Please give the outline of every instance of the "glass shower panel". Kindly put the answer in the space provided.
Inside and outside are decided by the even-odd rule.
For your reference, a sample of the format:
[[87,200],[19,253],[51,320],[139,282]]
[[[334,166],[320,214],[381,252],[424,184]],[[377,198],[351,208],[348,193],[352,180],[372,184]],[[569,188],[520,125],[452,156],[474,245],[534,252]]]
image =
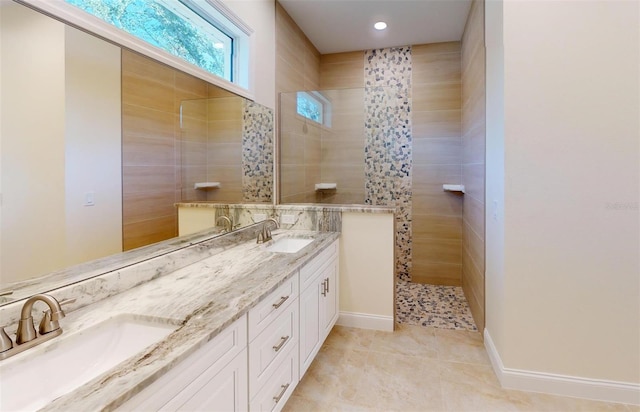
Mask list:
[[210,201],[238,203],[243,201],[243,170],[242,159],[244,99],[239,96],[189,100],[183,101],[181,107],[181,151],[182,201]]
[[280,203],[310,203],[365,204],[365,129],[364,89],[349,89],[308,91],[304,93],[316,97],[317,101],[322,103],[322,122],[317,122],[298,114],[298,92],[280,94]]

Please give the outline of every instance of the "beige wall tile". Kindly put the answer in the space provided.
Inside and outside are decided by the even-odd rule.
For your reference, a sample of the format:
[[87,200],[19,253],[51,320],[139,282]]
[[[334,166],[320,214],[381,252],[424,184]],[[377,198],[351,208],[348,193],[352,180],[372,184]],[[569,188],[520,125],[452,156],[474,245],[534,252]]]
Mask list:
[[427,84],[414,88],[412,110],[417,111],[454,110],[459,110],[461,107],[461,87],[459,83],[435,83]]
[[461,42],[455,41],[453,42],[447,42],[433,43],[417,45],[412,45],[412,53],[417,53],[418,55],[435,54],[445,54],[458,52],[459,54],[462,46]]
[[435,193],[430,194],[423,191],[419,193],[414,192],[412,198],[412,209],[414,214],[426,214],[452,216],[461,216],[463,209],[463,195],[450,192],[444,192],[441,185],[437,185],[433,190]]
[[461,155],[462,143],[460,137],[452,137],[448,138],[413,138],[413,165],[422,164],[428,165],[449,164],[459,165],[461,161]]
[[477,267],[479,273],[484,274],[485,268],[485,261],[484,250],[485,246],[483,238],[479,237],[477,233],[469,226],[467,222],[463,222],[463,246]]
[[464,197],[464,208],[463,219],[480,238],[484,240],[485,230],[485,205],[473,197]]
[[320,89],[364,88],[364,51],[353,52],[332,54],[322,55],[320,59]]
[[446,83],[448,82],[459,83],[461,78],[461,57],[459,51],[451,53],[435,54],[425,53],[421,53],[420,50],[412,49],[412,56],[413,67],[412,74],[412,83],[415,91],[417,86],[424,84],[435,83]]
[[180,71],[174,70],[176,95],[178,96],[178,103],[183,100],[192,99],[204,99],[209,97],[209,84],[205,81]]
[[328,183],[338,183],[338,190],[355,188],[356,189],[364,188],[364,164],[322,164],[321,177],[323,182]]
[[322,164],[338,164],[351,163],[363,165],[365,156],[364,149],[364,140],[342,139],[337,139],[329,141],[323,138],[322,145]]
[[128,206],[123,209],[123,224],[129,224],[146,220],[151,216],[169,216],[175,214],[175,191],[166,191],[168,192],[135,193],[131,193],[123,195],[123,202]]
[[175,171],[173,166],[123,166],[123,194],[143,192],[167,192],[175,190],[174,177],[175,179]]
[[[241,166],[242,154],[242,146],[241,142],[235,142],[231,143],[209,143],[207,146],[207,150],[208,164],[211,165],[230,166],[234,165]],[[241,177],[241,173],[237,176]]]
[[175,138],[175,118],[173,114],[167,115],[167,113],[149,108],[124,103],[122,106],[122,128],[125,133],[124,142],[126,146],[128,136],[141,136]]
[[461,110],[457,110],[420,111],[412,111],[412,134],[414,138],[432,138],[461,137]]
[[465,196],[470,196],[477,199],[484,204],[485,180],[485,167],[484,163],[476,163],[472,164],[462,164],[462,181],[465,187]]
[[460,184],[461,180],[461,170],[460,165],[453,165],[449,164],[439,165],[423,165],[417,164],[412,169],[412,184],[414,193],[426,193],[433,194],[442,193],[442,184]]
[[177,143],[173,137],[133,136],[123,134],[123,138],[126,142],[123,147],[127,147],[122,153],[123,165],[132,166],[159,166],[163,165],[173,168],[178,160],[176,157],[176,150],[175,146]]
[[458,240],[435,239],[425,238],[419,238],[413,237],[413,261],[416,262],[433,263],[437,262],[441,263],[460,264],[461,262],[462,241]]
[[123,250],[128,250],[147,245],[172,238],[177,236],[177,213],[172,216],[165,216],[137,222],[123,225]]
[[447,239],[462,240],[462,218],[458,216],[424,215],[415,213],[415,208],[412,217],[412,237],[417,238]]
[[463,249],[462,263],[463,277],[463,281],[462,286],[475,322],[479,330],[483,330],[485,321],[484,309],[485,307],[485,284],[484,275],[478,268],[471,258],[467,249]]
[[427,284],[450,286],[461,286],[462,278],[462,264],[435,263],[431,263],[423,261],[414,261],[412,264],[412,282]]

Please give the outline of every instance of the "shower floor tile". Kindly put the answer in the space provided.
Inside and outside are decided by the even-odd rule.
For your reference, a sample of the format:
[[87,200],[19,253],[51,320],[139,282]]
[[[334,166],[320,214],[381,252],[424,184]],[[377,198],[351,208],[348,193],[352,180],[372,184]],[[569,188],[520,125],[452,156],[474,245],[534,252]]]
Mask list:
[[397,281],[396,288],[396,322],[401,324],[426,326],[447,329],[478,331],[461,287],[432,285],[415,283],[403,281]]

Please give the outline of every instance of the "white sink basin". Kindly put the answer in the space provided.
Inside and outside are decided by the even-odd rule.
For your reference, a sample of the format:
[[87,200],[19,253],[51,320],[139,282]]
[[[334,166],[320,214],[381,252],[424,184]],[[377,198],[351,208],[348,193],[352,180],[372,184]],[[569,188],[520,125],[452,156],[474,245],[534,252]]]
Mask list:
[[[13,357],[0,362],[0,411],[28,411],[40,409],[57,398],[74,390],[170,334],[178,326],[166,323],[151,322],[128,315],[120,315],[81,331],[65,336],[65,333],[41,346],[37,346]],[[64,320],[61,323],[64,330]]]
[[312,242],[313,242],[313,239],[293,238],[282,238],[277,240],[266,248],[267,251],[281,253],[295,253],[297,252]]

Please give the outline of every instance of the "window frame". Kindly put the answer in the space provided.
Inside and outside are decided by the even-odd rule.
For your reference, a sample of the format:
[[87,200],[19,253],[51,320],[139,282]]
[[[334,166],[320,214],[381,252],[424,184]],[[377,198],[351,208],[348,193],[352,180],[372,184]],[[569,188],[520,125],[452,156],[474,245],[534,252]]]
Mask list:
[[[326,128],[331,128],[331,121],[332,105],[330,100],[328,99],[318,91],[297,91],[296,94],[296,114],[304,119],[309,120],[317,124]],[[321,116],[321,121],[319,122],[306,116],[298,111],[298,97],[301,95],[305,96],[308,98],[318,103],[322,109],[320,114]]]
[[[250,71],[255,51],[253,45],[254,41],[253,30],[244,22],[220,0],[205,0],[207,6],[217,11],[217,15],[210,18],[220,23],[218,28],[234,37],[234,49],[232,55],[234,60],[232,64],[235,68],[231,82],[225,79],[171,54],[140,39],[62,0],[19,0],[20,3],[33,8],[65,23],[122,47],[132,50],[163,63],[244,97],[254,100],[254,88]],[[186,3],[197,4],[191,0]]]

